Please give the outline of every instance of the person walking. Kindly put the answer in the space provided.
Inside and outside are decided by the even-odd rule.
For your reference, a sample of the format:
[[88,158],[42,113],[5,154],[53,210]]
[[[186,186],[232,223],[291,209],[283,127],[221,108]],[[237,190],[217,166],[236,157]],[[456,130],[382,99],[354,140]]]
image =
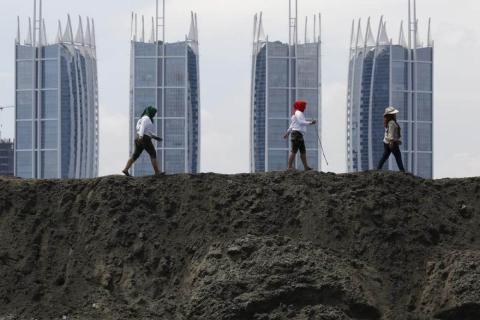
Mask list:
[[151,106],[150,106],[145,109],[136,125],[136,131],[135,148],[133,154],[127,163],[122,173],[127,176],[131,176],[129,170],[136,160],[140,157],[141,153],[145,150],[149,154],[154,171],[156,175],[160,174],[160,169],[159,171],[156,155],[156,150],[152,142],[152,138],[160,142],[163,139],[155,135],[155,128],[153,122],[155,116],[158,110]]
[[284,139],[288,139],[288,136],[291,135],[291,150],[288,161],[288,170],[293,170],[293,164],[297,153],[300,151],[300,157],[304,167],[305,171],[309,171],[313,169],[308,166],[307,160],[306,149],[304,140],[304,136],[307,131],[307,126],[317,124],[316,120],[311,121],[307,121],[305,118],[304,112],[307,106],[307,102],[303,101],[296,101],[294,104],[294,108],[290,126],[284,136]]
[[396,108],[392,107],[385,108],[384,118],[384,122],[385,134],[383,142],[384,144],[384,153],[377,167],[377,170],[381,170],[388,159],[392,153],[395,157],[398,167],[401,172],[405,172],[404,168],[400,149],[401,141],[401,129],[397,121],[397,115],[399,112]]

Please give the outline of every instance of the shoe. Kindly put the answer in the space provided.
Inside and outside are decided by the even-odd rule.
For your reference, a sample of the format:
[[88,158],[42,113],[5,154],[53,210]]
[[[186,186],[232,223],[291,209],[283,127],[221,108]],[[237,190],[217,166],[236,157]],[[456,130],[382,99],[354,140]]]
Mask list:
[[126,170],[123,170],[122,172],[125,176],[130,177],[131,177],[130,173]]
[[304,169],[306,170],[304,171],[310,171],[314,170],[310,167],[308,167]]

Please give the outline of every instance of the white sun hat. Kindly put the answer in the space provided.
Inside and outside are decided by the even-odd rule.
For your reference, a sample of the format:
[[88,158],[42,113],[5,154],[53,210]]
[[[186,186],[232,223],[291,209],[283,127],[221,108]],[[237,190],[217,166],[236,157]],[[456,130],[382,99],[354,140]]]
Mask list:
[[400,113],[398,112],[400,111],[395,108],[396,107],[390,106],[385,109],[385,111],[384,116],[389,114],[392,115]]

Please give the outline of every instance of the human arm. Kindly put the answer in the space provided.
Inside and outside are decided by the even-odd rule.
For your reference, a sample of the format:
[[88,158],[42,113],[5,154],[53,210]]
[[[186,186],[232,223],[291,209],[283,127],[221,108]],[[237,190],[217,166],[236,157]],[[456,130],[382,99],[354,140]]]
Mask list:
[[287,139],[291,132],[292,132],[293,128],[293,121],[292,121],[284,136],[284,139]]
[[315,120],[311,121],[307,121],[303,112],[297,111],[295,114],[295,116],[297,120],[300,125],[313,125],[317,123],[317,121]]
[[151,138],[152,136],[152,140],[153,139],[159,142],[163,141],[163,139],[157,136],[152,134]]
[[145,121],[149,120],[145,117],[143,118],[142,118],[140,122],[140,126],[138,132],[138,136],[140,140],[144,138],[147,122]]

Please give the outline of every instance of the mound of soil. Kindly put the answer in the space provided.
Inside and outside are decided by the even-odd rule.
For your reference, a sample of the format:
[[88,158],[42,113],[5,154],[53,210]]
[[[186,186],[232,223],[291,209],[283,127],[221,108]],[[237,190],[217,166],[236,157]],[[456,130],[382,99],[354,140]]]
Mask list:
[[131,178],[115,176],[89,180],[28,180],[0,178],[0,320],[27,319],[91,319],[246,320],[445,319],[480,320],[480,179],[426,180],[402,174],[375,172],[345,175],[288,172],[232,176],[209,174]]

